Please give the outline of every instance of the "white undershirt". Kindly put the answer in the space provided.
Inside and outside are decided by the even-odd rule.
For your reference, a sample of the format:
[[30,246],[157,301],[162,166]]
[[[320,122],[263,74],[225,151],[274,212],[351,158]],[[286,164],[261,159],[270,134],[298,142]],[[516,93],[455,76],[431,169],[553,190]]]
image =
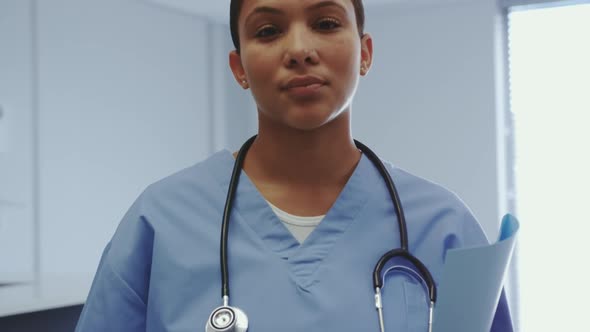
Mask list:
[[267,201],[267,202],[273,211],[286,227],[299,242],[299,243],[303,243],[305,240],[313,231],[319,224],[325,216],[325,215],[306,217],[293,215],[286,212],[280,209]]

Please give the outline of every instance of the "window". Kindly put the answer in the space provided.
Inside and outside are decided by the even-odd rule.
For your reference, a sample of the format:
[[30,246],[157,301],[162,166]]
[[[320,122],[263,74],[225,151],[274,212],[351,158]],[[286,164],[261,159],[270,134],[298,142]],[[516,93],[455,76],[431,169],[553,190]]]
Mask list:
[[516,190],[516,211],[522,225],[519,242],[518,262],[520,294],[520,326],[522,332],[557,331],[579,331],[587,326],[590,290],[586,283],[590,280],[590,162],[590,3],[577,5],[518,10],[509,12],[509,51],[511,102],[514,124],[514,175]]

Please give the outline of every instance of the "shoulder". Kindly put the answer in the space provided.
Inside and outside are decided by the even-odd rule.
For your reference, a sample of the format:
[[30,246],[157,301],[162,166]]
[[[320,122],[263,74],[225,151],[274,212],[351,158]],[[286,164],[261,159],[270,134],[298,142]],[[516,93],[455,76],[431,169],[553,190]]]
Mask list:
[[117,244],[120,237],[126,242],[130,238],[145,238],[153,238],[154,234],[163,231],[162,227],[178,226],[182,223],[191,223],[196,220],[203,219],[212,213],[216,213],[222,209],[220,201],[225,197],[227,188],[224,182],[232,168],[232,160],[231,153],[227,150],[216,153],[204,160],[179,171],[149,185],[137,198],[125,214],[118,227],[113,239]]
[[384,162],[387,168],[390,173],[402,200],[408,201],[408,204],[416,203],[418,201],[422,204],[431,204],[443,208],[455,210],[459,210],[463,212],[470,212],[469,209],[456,193],[440,184],[407,171],[388,162]]
[[158,200],[181,196],[189,193],[192,191],[196,191],[200,192],[214,190],[217,186],[221,191],[225,178],[230,176],[233,165],[233,160],[230,152],[226,150],[222,150],[191,166],[176,172],[153,183],[148,186],[142,195],[148,200]]
[[230,152],[226,150],[222,150],[195,164],[163,178],[147,186],[134,203],[131,210],[135,210],[150,221],[158,220],[158,216],[169,214],[173,216],[192,206],[197,206],[201,207],[212,202],[218,202],[221,197],[225,197],[233,165],[233,158]]
[[453,247],[460,247],[480,245],[489,243],[481,226],[471,210],[456,193],[440,184],[416,175],[385,161],[386,166],[390,172],[395,183],[406,214],[410,213],[418,219],[428,223],[424,225],[447,235],[452,234],[456,239],[456,243],[449,245]]
[[194,229],[201,229],[208,220],[217,220],[221,218],[216,215],[221,213],[226,192],[224,185],[224,179],[230,177],[225,173],[231,172],[232,160],[230,151],[220,151],[202,161],[168,176],[149,185],[139,196],[131,206],[121,220],[113,236],[108,253],[117,266],[123,266],[131,261],[140,262],[150,262],[154,238],[173,241],[179,232],[185,231],[189,228]]

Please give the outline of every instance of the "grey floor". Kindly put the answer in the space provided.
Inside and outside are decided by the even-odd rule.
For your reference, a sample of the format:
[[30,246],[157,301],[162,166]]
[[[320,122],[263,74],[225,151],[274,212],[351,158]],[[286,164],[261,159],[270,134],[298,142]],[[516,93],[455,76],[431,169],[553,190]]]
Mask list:
[[0,332],[73,332],[82,308],[82,306],[74,306],[70,307],[25,314],[4,317],[0,317]]

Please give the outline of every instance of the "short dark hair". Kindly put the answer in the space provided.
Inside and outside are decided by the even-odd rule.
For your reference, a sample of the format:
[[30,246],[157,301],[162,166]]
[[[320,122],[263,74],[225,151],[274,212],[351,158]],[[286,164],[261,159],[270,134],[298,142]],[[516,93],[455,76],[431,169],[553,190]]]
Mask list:
[[[243,2],[245,0],[231,0],[230,9],[230,30],[233,43],[235,48],[238,53],[240,52],[240,41],[239,36],[238,21]],[[364,29],[365,17],[364,8],[362,0],[351,0],[353,4],[355,12],[358,31],[361,38],[364,33]]]

